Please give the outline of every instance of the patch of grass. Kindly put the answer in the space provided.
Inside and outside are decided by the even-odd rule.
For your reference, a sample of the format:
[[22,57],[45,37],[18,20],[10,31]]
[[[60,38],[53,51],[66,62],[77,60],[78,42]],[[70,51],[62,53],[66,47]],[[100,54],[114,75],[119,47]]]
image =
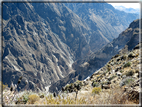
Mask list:
[[87,99],[83,97],[79,99],[71,98],[67,96],[66,98],[62,97],[59,95],[57,95],[59,96],[55,98],[53,97],[49,97],[51,96],[46,97],[46,103],[49,104],[86,104],[88,103],[84,100]]

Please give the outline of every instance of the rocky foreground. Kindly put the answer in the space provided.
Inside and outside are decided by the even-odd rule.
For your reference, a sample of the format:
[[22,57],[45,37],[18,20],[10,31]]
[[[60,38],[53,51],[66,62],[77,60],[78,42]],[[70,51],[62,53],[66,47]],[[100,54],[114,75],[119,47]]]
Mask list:
[[126,51],[126,47],[118,54],[111,58],[111,60],[103,67],[97,71],[90,77],[83,81],[77,81],[74,83],[68,84],[64,87],[63,87],[61,92],[57,95],[55,92],[54,94],[47,92],[42,92],[44,91],[38,92],[26,91],[26,90],[21,92],[13,91],[15,90],[11,91],[10,90],[9,88],[5,86],[3,92],[3,103],[4,105],[11,104],[37,104],[46,104],[44,105],[51,104],[139,104],[139,94],[141,94],[140,87],[140,83],[141,81],[139,69],[141,64],[140,59],[141,59],[139,50],[140,44],[139,44],[130,52]]
[[[77,96],[79,97],[83,97],[83,96],[87,98],[94,98],[95,100],[90,103],[97,104],[139,104],[139,94],[141,93],[140,90],[140,81],[141,81],[139,69],[140,69],[141,64],[140,60],[141,58],[139,54],[140,54],[139,48],[140,44],[139,44],[130,52],[127,51],[127,45],[122,51],[121,49],[120,53],[111,58],[111,60],[103,67],[97,71],[90,77],[87,80],[73,83],[71,84],[66,85],[64,89],[69,92],[76,92],[77,88],[80,89]],[[86,97],[87,95],[91,96],[94,92],[95,94],[95,96],[93,97]],[[96,91],[93,92],[94,88]],[[96,95],[96,92],[97,93],[99,94]]]

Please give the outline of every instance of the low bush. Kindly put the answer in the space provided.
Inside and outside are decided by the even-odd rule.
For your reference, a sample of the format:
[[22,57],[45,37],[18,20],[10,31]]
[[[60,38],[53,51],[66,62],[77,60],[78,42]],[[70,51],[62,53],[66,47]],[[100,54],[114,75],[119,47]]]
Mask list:
[[111,69],[111,67],[107,67],[107,70],[110,71]]
[[29,95],[28,94],[24,94],[24,95],[18,98],[16,102],[16,104],[26,104],[27,103],[29,99]]
[[30,95],[29,94],[28,100],[28,104],[33,104],[40,99],[38,95],[34,94]]
[[134,79],[130,77],[128,77],[123,80],[122,81],[120,84],[120,86],[125,86],[123,85],[130,86],[134,81]]
[[133,76],[134,72],[135,71],[131,70],[129,71],[124,75],[129,76]]
[[92,90],[92,94],[99,94],[101,92],[101,88],[99,87],[94,87]]
[[99,85],[99,83],[97,82],[93,82],[92,85],[94,87],[98,87]]
[[129,62],[127,63],[123,66],[124,68],[132,66],[131,65],[131,63]]
[[125,55],[121,57],[121,60],[126,60],[127,59],[127,55]]
[[116,77],[116,75],[114,75],[109,78],[107,79],[110,81]]

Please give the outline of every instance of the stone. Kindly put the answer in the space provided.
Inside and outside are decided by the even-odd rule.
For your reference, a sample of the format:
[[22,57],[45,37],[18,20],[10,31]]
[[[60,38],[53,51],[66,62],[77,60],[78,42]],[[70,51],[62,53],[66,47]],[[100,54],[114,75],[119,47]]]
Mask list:
[[40,98],[44,98],[44,95],[40,95]]
[[117,76],[121,76],[123,74],[119,72],[116,73]]
[[110,85],[102,85],[102,89],[110,89]]

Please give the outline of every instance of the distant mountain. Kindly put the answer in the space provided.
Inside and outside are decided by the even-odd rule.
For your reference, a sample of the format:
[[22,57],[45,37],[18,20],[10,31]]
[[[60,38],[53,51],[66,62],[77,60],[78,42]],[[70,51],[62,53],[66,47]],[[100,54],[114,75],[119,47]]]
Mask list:
[[[100,50],[92,54],[87,62],[85,62],[79,66],[78,67],[75,72],[71,73],[66,77],[62,79],[51,85],[49,89],[51,93],[52,92],[56,91],[57,93],[61,88],[67,84],[72,83],[78,80],[83,80],[89,76],[90,76],[97,70],[105,65],[112,57],[113,56],[119,53],[121,49],[122,49],[127,45],[126,51],[130,50],[129,51],[133,49],[139,42],[139,33],[141,29],[139,29],[139,19],[133,21],[126,30],[121,33],[118,38],[114,39],[113,41],[109,43]],[[57,88],[59,90],[56,90],[56,86]]]
[[131,13],[140,14],[140,9],[136,8],[138,9],[131,8],[127,8],[123,6],[115,6],[115,8],[121,11],[123,11],[127,13]]
[[[114,38],[118,37],[119,34],[128,27],[131,22],[136,19],[139,18],[139,15],[137,14],[126,13],[122,11],[117,10],[111,5],[107,3],[101,3],[97,2],[99,3],[66,3],[64,4],[80,17],[84,20],[93,32],[90,33],[92,33],[88,38],[88,42],[91,49],[94,52],[98,50],[108,43],[109,42],[111,42]],[[93,42],[96,41],[98,42]]]

